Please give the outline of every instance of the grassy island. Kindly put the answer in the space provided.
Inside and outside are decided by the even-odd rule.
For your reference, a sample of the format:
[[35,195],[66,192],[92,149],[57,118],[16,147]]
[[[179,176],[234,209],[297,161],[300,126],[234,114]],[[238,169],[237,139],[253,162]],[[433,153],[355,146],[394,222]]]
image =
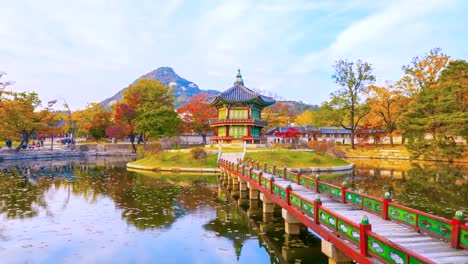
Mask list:
[[157,153],[129,163],[135,165],[151,167],[156,168],[160,167],[181,168],[216,168],[217,154],[209,154],[203,159],[198,159],[194,158],[190,152],[169,152],[165,151],[163,152]]
[[342,166],[351,164],[345,160],[338,158],[333,157],[327,154],[304,151],[278,150],[276,151],[247,152],[245,156],[246,159],[249,159],[263,163],[267,162],[269,164],[275,164],[282,167],[285,166],[289,168],[323,167]]

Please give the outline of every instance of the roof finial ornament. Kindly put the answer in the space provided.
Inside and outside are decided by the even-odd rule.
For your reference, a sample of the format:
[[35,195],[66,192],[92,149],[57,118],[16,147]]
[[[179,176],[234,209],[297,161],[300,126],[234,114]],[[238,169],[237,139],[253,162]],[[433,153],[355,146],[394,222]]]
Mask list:
[[240,83],[238,84],[244,85],[240,71],[239,67],[238,70],[238,72],[236,76],[236,80],[234,84]]

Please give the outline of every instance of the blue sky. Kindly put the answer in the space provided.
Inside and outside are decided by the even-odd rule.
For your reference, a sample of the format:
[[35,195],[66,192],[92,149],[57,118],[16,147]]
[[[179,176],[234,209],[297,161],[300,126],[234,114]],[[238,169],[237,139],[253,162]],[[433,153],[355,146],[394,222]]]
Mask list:
[[196,83],[203,89],[224,90],[232,85],[238,66],[242,73],[247,87],[261,90],[280,97],[318,104],[329,99],[329,94],[338,89],[331,79],[333,62],[340,58],[352,60],[363,59],[373,64],[378,84],[387,80],[396,81],[402,76],[401,66],[409,63],[412,57],[424,54],[434,47],[440,47],[453,58],[468,59],[468,19],[466,15],[468,1],[460,0],[385,1],[361,0],[340,1],[270,0],[205,1],[171,0],[126,1],[120,0],[34,1],[5,1],[0,2],[0,71],[8,73],[3,79],[17,82],[10,89],[18,91],[36,91],[44,101],[52,99],[66,99],[73,109],[82,108],[89,102],[98,102],[116,93],[142,75],[161,66],[170,66],[181,76]]

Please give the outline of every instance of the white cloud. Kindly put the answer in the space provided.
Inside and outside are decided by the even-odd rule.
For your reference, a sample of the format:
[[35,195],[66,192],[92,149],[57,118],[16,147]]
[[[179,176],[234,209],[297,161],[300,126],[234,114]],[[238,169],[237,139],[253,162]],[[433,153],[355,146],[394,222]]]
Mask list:
[[[196,83],[203,89],[224,89],[232,84],[237,68],[241,68],[248,87],[268,90],[287,98],[299,98],[304,101],[318,103],[333,90],[331,66],[334,60],[341,58],[369,60],[375,67],[378,78],[392,79],[399,74],[401,65],[407,63],[411,57],[422,54],[435,46],[448,47],[447,53],[463,57],[468,55],[462,43],[466,43],[465,30],[467,22],[454,17],[463,15],[463,1],[401,1],[397,2],[355,1],[313,1],[301,0],[279,1],[253,1],[249,0],[213,2],[207,1],[143,1],[137,4],[131,1],[94,1],[65,2],[57,1],[8,1],[2,4],[0,23],[0,70],[7,71],[9,79],[17,81],[13,89],[38,91],[41,96],[48,96],[47,100],[58,97],[64,97],[77,107],[83,107],[86,102],[100,101],[112,95],[145,73],[161,66],[170,66],[183,77]],[[308,89],[318,85],[319,89],[311,96]]]

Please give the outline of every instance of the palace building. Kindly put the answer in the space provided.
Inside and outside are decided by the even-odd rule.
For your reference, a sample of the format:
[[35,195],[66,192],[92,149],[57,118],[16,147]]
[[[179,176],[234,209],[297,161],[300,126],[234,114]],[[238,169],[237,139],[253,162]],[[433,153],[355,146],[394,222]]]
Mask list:
[[263,142],[267,139],[262,135],[262,128],[267,125],[267,121],[261,119],[261,115],[262,109],[275,103],[274,99],[260,94],[245,87],[239,69],[233,86],[213,99],[208,103],[217,108],[218,118],[210,120],[210,126],[214,127],[215,131],[215,136],[210,139],[216,142],[239,142],[258,143]]

